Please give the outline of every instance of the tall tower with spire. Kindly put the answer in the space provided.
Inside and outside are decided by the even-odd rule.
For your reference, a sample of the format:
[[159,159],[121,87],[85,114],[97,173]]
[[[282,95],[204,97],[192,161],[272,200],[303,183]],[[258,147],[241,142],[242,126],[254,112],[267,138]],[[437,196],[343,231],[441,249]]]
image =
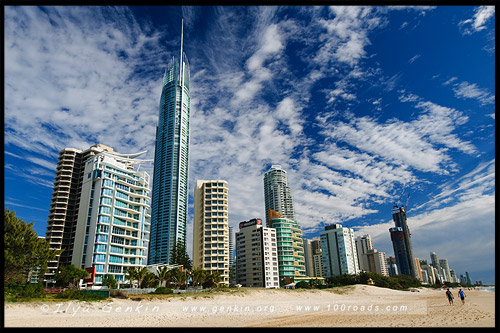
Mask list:
[[418,273],[413,253],[411,242],[411,234],[407,222],[406,211],[406,207],[395,205],[392,210],[393,219],[395,223],[395,227],[389,229],[393,246],[397,266],[400,274],[412,276],[418,279]]
[[170,263],[173,248],[180,242],[185,246],[188,196],[189,131],[190,103],[189,81],[190,73],[188,60],[183,51],[183,23],[182,21],[180,59],[172,58],[164,74],[162,91],[159,108],[159,118],[156,133],[151,212],[151,227],[149,255],[148,264],[160,263]]

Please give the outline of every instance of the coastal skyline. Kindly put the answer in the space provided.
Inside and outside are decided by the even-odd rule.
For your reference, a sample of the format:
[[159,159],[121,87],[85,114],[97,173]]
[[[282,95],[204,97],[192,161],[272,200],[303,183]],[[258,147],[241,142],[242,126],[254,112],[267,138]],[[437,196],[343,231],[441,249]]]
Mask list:
[[[45,235],[58,152],[67,147],[83,149],[100,142],[120,152],[147,151],[144,159],[153,159],[162,77],[169,60],[179,52],[181,22],[184,18],[184,50],[190,61],[191,79],[190,160],[188,194],[187,249],[192,249],[193,191],[197,179],[225,179],[232,191],[229,200],[229,225],[236,229],[239,222],[258,217],[265,220],[263,176],[273,163],[285,168],[294,200],[296,218],[306,238],[317,237],[326,224],[338,223],[355,230],[356,237],[369,233],[377,250],[393,254],[389,231],[393,224],[390,211],[404,189],[411,194],[407,214],[416,258],[428,258],[430,250],[445,258],[458,275],[468,271],[474,280],[494,284],[495,153],[494,6],[300,7],[140,7],[63,7],[5,6],[5,138],[4,155],[5,205],[27,222],[34,222],[38,235]],[[140,168],[153,175],[153,163]]]

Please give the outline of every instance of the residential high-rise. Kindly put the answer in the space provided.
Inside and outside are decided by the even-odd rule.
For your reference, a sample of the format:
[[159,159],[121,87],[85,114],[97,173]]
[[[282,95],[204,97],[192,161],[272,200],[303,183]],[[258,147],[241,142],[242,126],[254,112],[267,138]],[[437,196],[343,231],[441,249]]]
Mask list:
[[227,181],[221,180],[197,180],[194,192],[193,245],[193,267],[211,271],[217,271],[222,275],[221,283],[229,285],[229,263],[230,259],[229,238],[230,240],[228,221],[228,192]]
[[324,276],[324,272],[323,267],[324,266],[323,261],[322,252],[321,247],[317,249],[313,250],[313,275],[311,276],[318,277],[322,277]]
[[466,276],[466,281],[468,285],[472,285],[472,280],[468,272],[465,272]]
[[418,277],[419,280],[422,281],[423,281],[422,270],[420,265],[420,261],[419,258],[415,258],[414,261],[415,259],[415,264],[416,270]]
[[366,271],[373,272],[386,276],[389,276],[389,271],[387,267],[386,260],[386,254],[385,252],[381,252],[375,249],[371,249],[373,250],[368,250],[368,253],[362,255],[362,257],[366,257],[366,259],[368,266],[368,270]]
[[72,260],[74,241],[77,224],[85,164],[88,158],[103,151],[113,152],[113,148],[100,144],[96,144],[83,151],[78,149],[70,148],[66,148],[60,151],[56,171],[53,190],[46,231],[46,238],[49,243],[51,249],[60,250],[64,249],[61,255],[53,261],[48,262],[47,273],[46,271],[45,278],[48,283],[55,283],[55,275],[59,268],[71,264]]
[[370,235],[366,234],[367,235],[356,237],[355,241],[356,247],[357,257],[360,271],[361,270],[369,272],[373,272],[387,276],[389,276],[389,273],[386,262],[386,256],[385,252],[380,252],[374,249],[373,243]]
[[406,208],[403,206],[400,207],[396,205],[392,211],[393,219],[396,227],[390,228],[390,233],[397,265],[400,274],[412,276],[418,279],[418,273],[416,267],[411,243],[410,232],[407,222],[406,213]]
[[359,266],[360,270],[366,271],[370,271],[370,268],[369,268],[367,255],[369,251],[374,249],[373,244],[371,237],[367,234],[368,235],[360,236],[356,237],[355,241],[358,259]]
[[294,220],[295,218],[293,202],[290,189],[288,185],[287,172],[282,169],[280,165],[272,165],[269,171],[266,172],[264,176],[264,190],[265,200],[266,220],[266,224],[269,228],[273,217],[270,215],[271,211],[278,212],[283,217]]
[[430,252],[431,264],[434,268],[439,269],[440,265],[439,266],[439,261],[436,253],[434,252]]
[[449,266],[448,261],[447,259],[440,259],[439,262],[440,267],[443,269],[445,281],[452,282],[450,270]]
[[262,219],[256,218],[251,220],[239,223],[239,227],[240,231],[236,233],[236,283],[246,287],[254,287],[279,288],[278,259],[276,229],[262,226]]
[[178,242],[185,246],[188,197],[188,178],[189,144],[190,93],[189,86],[190,72],[187,58],[183,51],[183,38],[181,33],[181,50],[179,59],[173,57],[164,75],[162,92],[160,100],[159,117],[156,134],[152,196],[152,204],[151,237],[148,264],[165,263],[170,263],[172,250]]
[[323,275],[316,275],[315,273],[316,269],[314,255],[317,255],[318,249],[321,250],[321,245],[319,237],[311,239],[303,239],[304,258],[305,266],[305,276],[320,277]]
[[459,283],[459,279],[457,278],[456,273],[453,269],[450,269],[451,282],[455,283]]
[[279,274],[280,284],[284,283],[286,279],[306,275],[304,252],[301,228],[295,220],[283,217],[276,217],[271,222],[271,227],[276,229],[278,258]]
[[334,225],[325,226],[325,230],[320,232],[324,271],[324,277],[328,277],[336,275],[349,274],[357,274],[360,272],[357,258],[357,254],[353,229],[343,227],[339,224],[332,224]]
[[314,270],[313,255],[311,245],[311,239],[305,239],[304,237],[303,242],[304,253],[305,269],[305,275],[308,276],[314,276],[313,274]]
[[293,200],[290,188],[288,185],[287,172],[279,165],[272,165],[269,171],[264,174],[264,191],[266,215],[266,225],[276,229],[278,241],[278,260],[280,285],[291,279],[298,276],[305,276],[306,272],[304,254],[304,247],[302,237],[302,231],[299,225],[295,219]]
[[427,276],[428,282],[430,285],[437,283],[437,277],[435,276],[434,269],[435,269],[433,266],[429,265],[422,265],[421,268],[424,272],[425,271]]
[[134,164],[145,162],[135,158],[144,153],[130,154],[121,154],[111,151],[102,151],[86,160],[80,198],[78,217],[71,264],[86,269],[91,268],[95,271],[94,284],[101,284],[103,276],[112,275],[118,282],[126,280],[127,268],[132,267],[146,267],[147,255],[149,238],[150,218],[149,211],[150,207],[149,190],[150,177],[145,171],[134,171]]

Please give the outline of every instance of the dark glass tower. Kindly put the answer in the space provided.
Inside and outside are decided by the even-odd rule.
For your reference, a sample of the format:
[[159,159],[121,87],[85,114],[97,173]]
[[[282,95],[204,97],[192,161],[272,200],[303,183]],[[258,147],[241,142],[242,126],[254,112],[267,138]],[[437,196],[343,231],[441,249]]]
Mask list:
[[393,245],[394,253],[396,259],[396,263],[400,274],[412,276],[418,279],[418,274],[415,261],[413,254],[410,235],[411,236],[407,223],[406,214],[406,208],[403,206],[399,207],[396,205],[392,211],[393,219],[395,223],[395,228],[389,228]]
[[188,61],[186,56],[183,52],[183,37],[181,33],[181,45],[180,60],[173,57],[164,75],[159,111],[159,119],[156,134],[156,139],[153,180],[151,216],[151,231],[148,264],[165,263],[170,263],[171,253],[176,243],[180,241],[185,245],[188,196],[189,121],[190,109],[190,103],[189,80],[190,74]]

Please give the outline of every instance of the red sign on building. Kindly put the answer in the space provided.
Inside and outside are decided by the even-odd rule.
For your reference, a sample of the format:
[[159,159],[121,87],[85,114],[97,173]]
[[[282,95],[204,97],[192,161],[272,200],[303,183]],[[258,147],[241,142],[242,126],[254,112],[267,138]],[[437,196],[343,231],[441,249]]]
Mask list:
[[92,285],[94,284],[95,274],[95,267],[89,267],[84,269],[88,272],[89,272],[89,276],[87,278],[83,279],[83,283],[85,284]]

